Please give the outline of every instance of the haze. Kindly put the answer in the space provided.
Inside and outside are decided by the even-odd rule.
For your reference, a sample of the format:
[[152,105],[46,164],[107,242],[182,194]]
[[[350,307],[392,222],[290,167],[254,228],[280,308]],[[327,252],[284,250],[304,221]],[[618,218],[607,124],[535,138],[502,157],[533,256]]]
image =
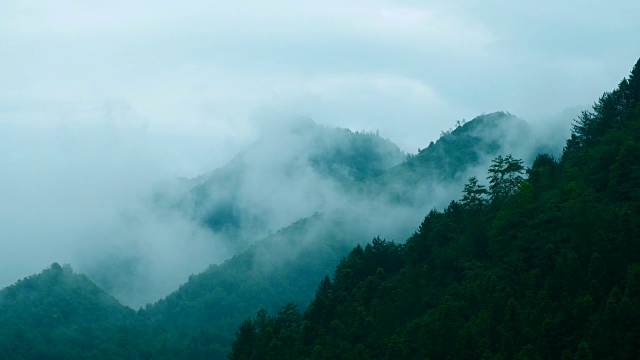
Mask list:
[[[334,1],[318,3],[278,2],[222,2],[122,1],[96,2],[11,0],[0,3],[0,204],[1,288],[56,261],[88,269],[92,259],[137,248],[155,255],[131,263],[154,271],[181,268],[179,273],[150,285],[159,297],[208,264],[230,256],[209,241],[206,232],[178,216],[147,208],[138,201],[160,186],[181,184],[178,178],[198,176],[224,164],[280,120],[306,116],[322,124],[381,133],[409,153],[422,148],[459,120],[502,109],[538,124],[552,123],[564,109],[589,107],[604,89],[614,88],[640,54],[640,25],[628,15],[640,11],[637,1],[622,1],[576,6],[575,2],[433,2],[427,6],[418,2]],[[564,125],[576,111],[561,116]],[[183,246],[183,238],[191,239],[189,247]]]

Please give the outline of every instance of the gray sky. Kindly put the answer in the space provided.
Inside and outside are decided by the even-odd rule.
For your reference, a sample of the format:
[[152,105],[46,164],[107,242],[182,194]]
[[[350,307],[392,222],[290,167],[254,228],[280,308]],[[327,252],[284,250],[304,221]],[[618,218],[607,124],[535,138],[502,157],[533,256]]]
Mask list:
[[[53,261],[74,262],[73,247],[95,247],[114,224],[121,227],[119,234],[140,233],[139,238],[157,237],[157,220],[144,220],[142,230],[120,214],[123,207],[136,209],[135,198],[158,181],[176,176],[195,176],[223,164],[279,120],[304,116],[322,124],[379,132],[410,153],[422,148],[460,120],[499,110],[509,111],[533,123],[551,117],[569,107],[591,105],[604,91],[613,89],[640,57],[640,22],[632,15],[640,13],[638,0],[618,1],[387,1],[266,1],[4,0],[0,2],[0,226],[0,287],[48,266]],[[180,236],[193,236],[180,220],[170,223],[160,219],[169,255],[180,251]]]
[[[640,24],[631,16],[640,10],[638,1],[428,1],[313,1],[135,1],[127,0],[93,1],[4,0],[0,5],[0,122],[24,126],[51,127],[109,123],[122,129],[141,128],[153,134],[179,135],[224,144],[210,147],[226,159],[273,119],[304,115],[320,123],[380,132],[409,152],[424,146],[457,120],[504,109],[531,121],[573,106],[590,105],[604,91],[613,88],[640,56]],[[187,173],[198,171],[187,167],[177,170]]]

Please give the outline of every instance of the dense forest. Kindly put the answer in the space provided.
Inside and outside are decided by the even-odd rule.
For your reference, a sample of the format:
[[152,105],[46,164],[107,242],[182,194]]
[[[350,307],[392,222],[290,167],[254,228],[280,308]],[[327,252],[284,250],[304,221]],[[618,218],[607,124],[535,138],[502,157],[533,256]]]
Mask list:
[[333,275],[322,280],[310,305],[301,313],[293,303],[286,303],[273,315],[262,309],[239,326],[229,359],[238,359],[632,359],[640,358],[640,194],[640,60],[616,90],[604,94],[589,111],[584,112],[576,121],[560,159],[544,153],[538,155],[530,168],[525,168],[521,160],[506,155],[495,158],[487,173],[488,187],[472,176],[465,185],[460,199],[453,201],[442,211],[433,210],[426,216],[416,232],[404,243],[375,239],[364,247],[356,246],[337,266]]
[[[103,268],[101,274],[89,274],[91,279],[73,272],[69,266],[54,265],[40,274],[29,277],[0,292],[0,318],[4,319],[4,344],[0,353],[10,358],[20,353],[28,358],[103,356],[108,357],[199,358],[224,359],[229,352],[237,325],[259,307],[275,312],[287,299],[305,307],[314,296],[317,280],[329,274],[351,247],[369,237],[371,225],[383,217],[401,227],[397,220],[413,213],[423,213],[430,187],[439,182],[450,184],[463,183],[463,175],[489,157],[503,151],[505,134],[513,129],[527,129],[525,121],[501,112],[480,116],[444,134],[439,140],[397,165],[380,171],[394,162],[374,164],[383,159],[398,159],[393,146],[375,134],[324,128],[311,123],[294,131],[304,139],[332,144],[314,147],[306,153],[313,168],[337,180],[341,196],[350,197],[356,205],[340,209],[333,209],[304,218],[254,243],[222,264],[210,266],[206,271],[192,276],[172,294],[135,312],[122,305],[90,281],[96,281],[108,291],[110,273],[128,271],[118,260]],[[227,203],[204,193],[225,187],[223,183],[227,177],[238,180],[250,175],[253,153],[265,152],[265,146],[258,145],[235,158],[228,166],[209,174],[187,196],[199,199],[195,206],[208,206]],[[90,312],[118,312],[122,316],[97,320]],[[287,168],[301,169],[301,163],[278,159],[275,164],[284,163]],[[68,310],[67,304],[93,304]],[[346,173],[366,173],[370,175],[342,177]],[[327,163],[334,163],[331,173],[327,173]],[[372,165],[363,164],[363,158],[373,161]],[[118,342],[109,341],[110,337],[118,337]],[[63,344],[85,344],[70,347]],[[226,221],[226,212],[220,221]]]
[[[0,291],[0,359],[118,359],[222,359],[338,359],[342,358],[437,359],[456,358],[481,359],[635,359],[640,356],[640,199],[640,60],[616,90],[606,93],[575,121],[572,133],[560,155],[543,146],[534,149],[539,154],[519,153],[503,143],[505,123],[511,133],[527,133],[526,123],[507,113],[485,114],[443,134],[439,140],[400,162],[398,148],[376,135],[324,129],[332,137],[348,139],[328,152],[309,152],[313,169],[336,180],[350,199],[377,197],[378,207],[355,215],[353,208],[335,209],[308,216],[258,241],[243,240],[235,257],[194,276],[168,297],[135,311],[121,304],[85,276],[57,263]],[[461,195],[442,210],[431,210],[411,237],[399,243],[377,237],[365,245],[366,214],[385,213],[384,206],[406,206],[416,213],[433,188],[429,180],[460,185]],[[235,235],[234,225],[254,219],[256,215],[217,205],[233,205],[234,196],[213,194],[210,184],[227,181],[244,159],[240,155],[231,167],[211,174],[188,195],[199,200],[193,214],[213,230],[221,226],[227,234]],[[486,158],[492,159],[484,175],[461,179]],[[211,222],[217,210],[224,212],[224,222]],[[309,132],[313,124],[296,130]],[[327,139],[313,135],[313,142]]]

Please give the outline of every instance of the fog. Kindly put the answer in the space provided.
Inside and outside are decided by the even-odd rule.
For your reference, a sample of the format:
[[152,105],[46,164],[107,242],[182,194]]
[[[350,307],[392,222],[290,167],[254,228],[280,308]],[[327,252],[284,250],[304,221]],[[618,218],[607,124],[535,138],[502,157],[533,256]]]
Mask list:
[[[200,271],[208,265],[228,257],[223,247],[217,247],[211,235],[180,215],[152,207],[150,198],[157,189],[180,189],[186,181],[175,176],[198,173],[205,167],[228,159],[216,153],[219,147],[208,138],[201,139],[152,134],[142,128],[128,129],[106,125],[102,126],[72,127],[61,126],[53,129],[24,129],[6,126],[0,137],[0,166],[3,170],[0,186],[1,205],[0,236],[2,240],[0,286],[4,287],[25,276],[38,272],[53,262],[70,263],[77,271],[90,273],[99,282],[113,285],[114,295],[130,304],[144,303],[136,297],[145,294],[144,301],[151,301],[173,290],[192,273]],[[112,262],[122,269],[122,274],[102,274],[100,267]]]
[[[441,206],[458,197],[465,175],[459,176],[460,181],[444,184],[429,183],[422,193],[423,199],[419,206],[390,204],[382,198],[360,196],[344,188],[344,167],[331,168],[332,173],[323,173],[310,163],[309,158],[351,146],[349,133],[297,118],[289,121],[273,121],[274,126],[262,130],[257,141],[221,149],[215,138],[190,138],[152,133],[144,128],[125,128],[106,122],[100,126],[61,126],[51,129],[6,127],[2,135],[2,195],[0,237],[3,241],[1,286],[6,286],[23,277],[37,272],[54,261],[71,264],[77,271],[84,272],[124,303],[135,307],[154,301],[174,290],[192,274],[200,272],[212,263],[219,263],[259,239],[297,220],[317,213],[339,211],[349,214],[354,243],[363,243],[378,235],[401,242],[411,234],[428,209]],[[202,223],[203,211],[232,200],[240,220],[237,232],[213,231]],[[401,151],[388,142],[387,148],[379,148],[380,168],[388,168],[405,160]],[[553,125],[568,128],[569,117]],[[226,175],[234,175],[232,184],[225,185]],[[484,171],[487,165],[483,164],[469,172]],[[199,187],[205,187],[205,192],[193,192]],[[505,139],[522,138],[518,133]],[[230,156],[236,148],[239,154]],[[526,143],[528,149],[535,145]]]
[[[322,226],[338,226],[352,244],[367,242],[376,235],[402,242],[411,234],[429,209],[438,208],[457,198],[468,176],[483,177],[493,156],[485,154],[479,163],[447,182],[430,181],[413,184],[410,190],[404,182],[384,185],[414,197],[409,203],[392,202],[384,196],[385,188],[363,193],[352,188],[356,183],[347,163],[334,162],[333,154],[350,154],[356,143],[352,132],[318,124],[307,118],[271,119],[272,126],[256,129],[255,141],[234,143],[213,137],[191,137],[154,133],[143,127],[124,128],[109,121],[110,117],[100,126],[58,126],[54,128],[34,128],[6,127],[1,141],[3,175],[0,237],[3,241],[1,286],[6,286],[20,278],[35,273],[53,262],[70,263],[78,272],[83,272],[125,304],[136,307],[155,301],[173,291],[191,275],[203,271],[209,264],[219,263],[253,243],[299,219],[322,213],[329,214],[327,224],[316,224],[292,244],[291,249],[270,254],[269,262],[279,262],[278,254],[290,258],[323,234]],[[541,149],[559,153],[571,123],[579,110],[573,109],[536,125],[529,133],[523,134],[520,127],[510,125],[474,135],[499,141],[503,151],[526,159]],[[405,161],[404,153],[388,140],[369,134],[360,136],[378,141],[364,148],[370,162],[380,169],[388,169]],[[207,217],[218,223],[217,227],[207,223]]]
[[[418,208],[392,205],[385,200],[348,195],[338,178],[319,174],[301,155],[307,142],[281,136],[293,119],[310,118],[322,125],[375,132],[397,144],[402,152],[414,153],[461,120],[504,109],[531,122],[533,133],[504,145],[504,150],[525,159],[533,149],[558,148],[568,134],[571,119],[627,74],[640,52],[639,24],[626,18],[638,9],[635,1],[577,7],[571,2],[554,2],[541,7],[538,2],[510,3],[433,2],[426,4],[404,1],[396,3],[349,1],[318,4],[278,1],[269,4],[156,1],[85,3],[66,1],[6,1],[0,4],[0,79],[0,236],[1,288],[54,262],[70,263],[76,271],[85,272],[125,303],[135,307],[159,298],[211,263],[220,262],[265,235],[315,212],[347,211],[365,239],[376,235],[401,241],[417,227],[422,212],[459,197],[466,175],[484,175],[490,156],[451,183],[433,183],[423,189]],[[211,231],[201,219],[218,198],[234,204],[245,214],[241,232]],[[191,191],[228,162],[245,164],[240,181],[229,187],[206,187],[208,206],[197,205],[198,196]]]
[[64,1],[6,1],[0,5],[0,52],[4,58],[0,70],[0,122],[51,127],[61,119],[80,124],[101,124],[103,119],[92,114],[109,102],[130,109],[127,117],[113,119],[126,125],[145,126],[155,132],[208,135],[231,138],[246,136],[257,123],[265,127],[272,117],[308,116],[323,124],[346,127],[355,130],[380,131],[407,151],[414,151],[462,118],[469,119],[484,112],[506,110],[531,121],[557,114],[567,107],[589,105],[606,90],[614,88],[633,66],[640,52],[640,25],[628,15],[638,12],[638,3],[632,0],[576,5],[568,1],[511,3],[502,1],[434,1],[427,3],[411,1],[326,1],[320,4],[283,0],[267,3],[240,1],[225,4],[199,0],[184,3],[172,0],[88,2]]

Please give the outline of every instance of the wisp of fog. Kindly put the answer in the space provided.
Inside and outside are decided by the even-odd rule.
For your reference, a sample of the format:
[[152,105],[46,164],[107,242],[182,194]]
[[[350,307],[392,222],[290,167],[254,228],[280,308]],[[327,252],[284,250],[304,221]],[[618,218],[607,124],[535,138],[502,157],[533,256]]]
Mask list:
[[[394,203],[382,197],[364,196],[352,187],[365,175],[351,173],[348,164],[339,164],[340,157],[354,152],[353,132],[319,125],[310,120],[296,118],[264,129],[258,140],[233,157],[231,153],[241,147],[216,153],[215,144],[171,137],[161,137],[142,128],[126,129],[106,125],[89,127],[60,127],[43,129],[8,128],[2,136],[0,164],[3,169],[0,237],[3,250],[0,255],[4,270],[0,276],[0,286],[7,286],[20,278],[34,273],[54,262],[69,263],[128,306],[137,307],[157,300],[174,290],[191,275],[204,270],[208,265],[221,262],[263,237],[298,220],[319,212],[348,214],[353,233],[364,238],[353,239],[353,243],[363,243],[376,236],[402,241],[411,234],[429,209],[442,206],[459,195],[467,176],[482,176],[491,159],[486,158],[450,183],[429,183],[411,204]],[[391,142],[372,134],[361,134],[360,139],[375,139],[366,150],[375,153],[376,164],[371,171],[386,170],[405,161],[405,154]],[[560,135],[544,139],[551,148],[559,149],[574,112],[569,112],[547,126],[538,125],[536,132]],[[504,150],[526,158],[541,143],[521,140],[539,138],[528,134],[511,134],[504,139]],[[188,171],[185,162],[194,164]],[[564,130],[557,132],[558,123]]]

